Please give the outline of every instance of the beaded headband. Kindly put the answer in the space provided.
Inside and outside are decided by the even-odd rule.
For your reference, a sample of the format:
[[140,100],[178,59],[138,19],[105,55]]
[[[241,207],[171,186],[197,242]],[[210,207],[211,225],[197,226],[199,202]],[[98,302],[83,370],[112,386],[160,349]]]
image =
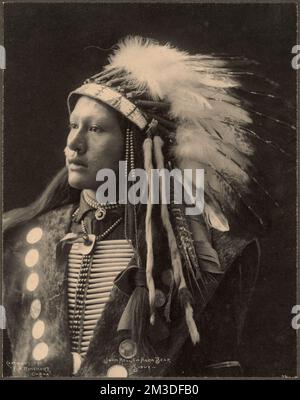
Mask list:
[[86,83],[70,93],[68,97],[68,104],[69,114],[71,111],[70,102],[70,98],[74,95],[81,95],[89,97],[100,101],[106,104],[122,114],[139,128],[142,130],[146,127],[147,121],[141,112],[135,104],[130,101],[123,95],[116,90],[112,88],[102,84],[93,82],[91,83]]

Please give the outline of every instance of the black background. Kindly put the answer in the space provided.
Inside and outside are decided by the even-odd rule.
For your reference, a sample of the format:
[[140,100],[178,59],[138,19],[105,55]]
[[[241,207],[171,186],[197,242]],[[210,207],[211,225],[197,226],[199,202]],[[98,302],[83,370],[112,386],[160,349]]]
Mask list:
[[[296,43],[296,4],[269,5],[247,4],[242,5],[200,4],[5,4],[5,45],[7,53],[7,68],[5,72],[4,175],[4,210],[29,204],[45,186],[54,174],[64,163],[63,150],[67,132],[67,117],[66,96],[85,78],[99,71],[106,60],[108,50],[122,37],[128,34],[136,34],[153,38],[163,42],[167,41],[191,52],[225,53],[248,56],[261,62],[264,72],[281,83],[283,96],[295,99],[295,72],[291,67],[291,49]],[[296,302],[295,229],[295,210],[292,204],[289,213],[263,242],[262,263],[258,286],[255,294],[253,311],[248,320],[244,339],[246,374],[250,376],[294,376],[296,372],[296,342],[295,333],[290,326],[292,307]],[[99,46],[101,50],[90,46]]]

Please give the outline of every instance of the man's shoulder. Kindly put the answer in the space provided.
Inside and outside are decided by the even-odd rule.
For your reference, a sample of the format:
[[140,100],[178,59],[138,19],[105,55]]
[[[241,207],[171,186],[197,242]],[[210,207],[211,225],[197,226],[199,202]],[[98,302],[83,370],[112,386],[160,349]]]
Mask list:
[[75,208],[74,204],[68,204],[70,205],[66,205],[56,208],[55,209],[42,214],[36,218],[33,222],[42,225],[46,228],[56,230],[57,227],[61,225],[66,225],[68,226],[71,222],[71,218]]
[[259,257],[260,250],[259,241],[257,237],[253,235],[246,235],[238,234],[230,232],[220,232],[214,231],[212,236],[213,246],[217,252],[223,269],[225,272],[237,259],[248,257],[249,253],[256,254],[257,257]]
[[30,233],[32,237],[36,231],[37,235],[39,231],[42,235],[45,232],[50,233],[52,232],[65,231],[68,229],[71,222],[71,216],[74,211],[75,205],[73,204],[68,204],[54,209],[41,214],[25,222],[17,224],[16,226],[10,229],[5,232],[4,239],[6,244],[4,247],[8,246],[21,244],[25,240],[30,242]]

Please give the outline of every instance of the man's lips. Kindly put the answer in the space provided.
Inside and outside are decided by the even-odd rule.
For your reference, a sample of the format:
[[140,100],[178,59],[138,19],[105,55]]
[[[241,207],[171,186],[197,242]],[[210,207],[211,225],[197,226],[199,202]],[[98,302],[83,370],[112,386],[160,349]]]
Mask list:
[[68,165],[74,167],[87,167],[87,163],[86,165],[83,161],[76,159],[78,160],[68,160]]

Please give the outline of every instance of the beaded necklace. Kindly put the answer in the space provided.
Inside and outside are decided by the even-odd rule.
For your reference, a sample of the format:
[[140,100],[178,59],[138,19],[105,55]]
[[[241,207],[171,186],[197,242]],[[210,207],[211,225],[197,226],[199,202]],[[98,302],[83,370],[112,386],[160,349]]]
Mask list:
[[84,198],[85,200],[88,205],[96,210],[95,213],[95,217],[97,221],[104,219],[108,210],[115,209],[121,206],[120,204],[116,203],[109,204],[99,203],[96,200],[92,199],[85,191],[83,192]]

